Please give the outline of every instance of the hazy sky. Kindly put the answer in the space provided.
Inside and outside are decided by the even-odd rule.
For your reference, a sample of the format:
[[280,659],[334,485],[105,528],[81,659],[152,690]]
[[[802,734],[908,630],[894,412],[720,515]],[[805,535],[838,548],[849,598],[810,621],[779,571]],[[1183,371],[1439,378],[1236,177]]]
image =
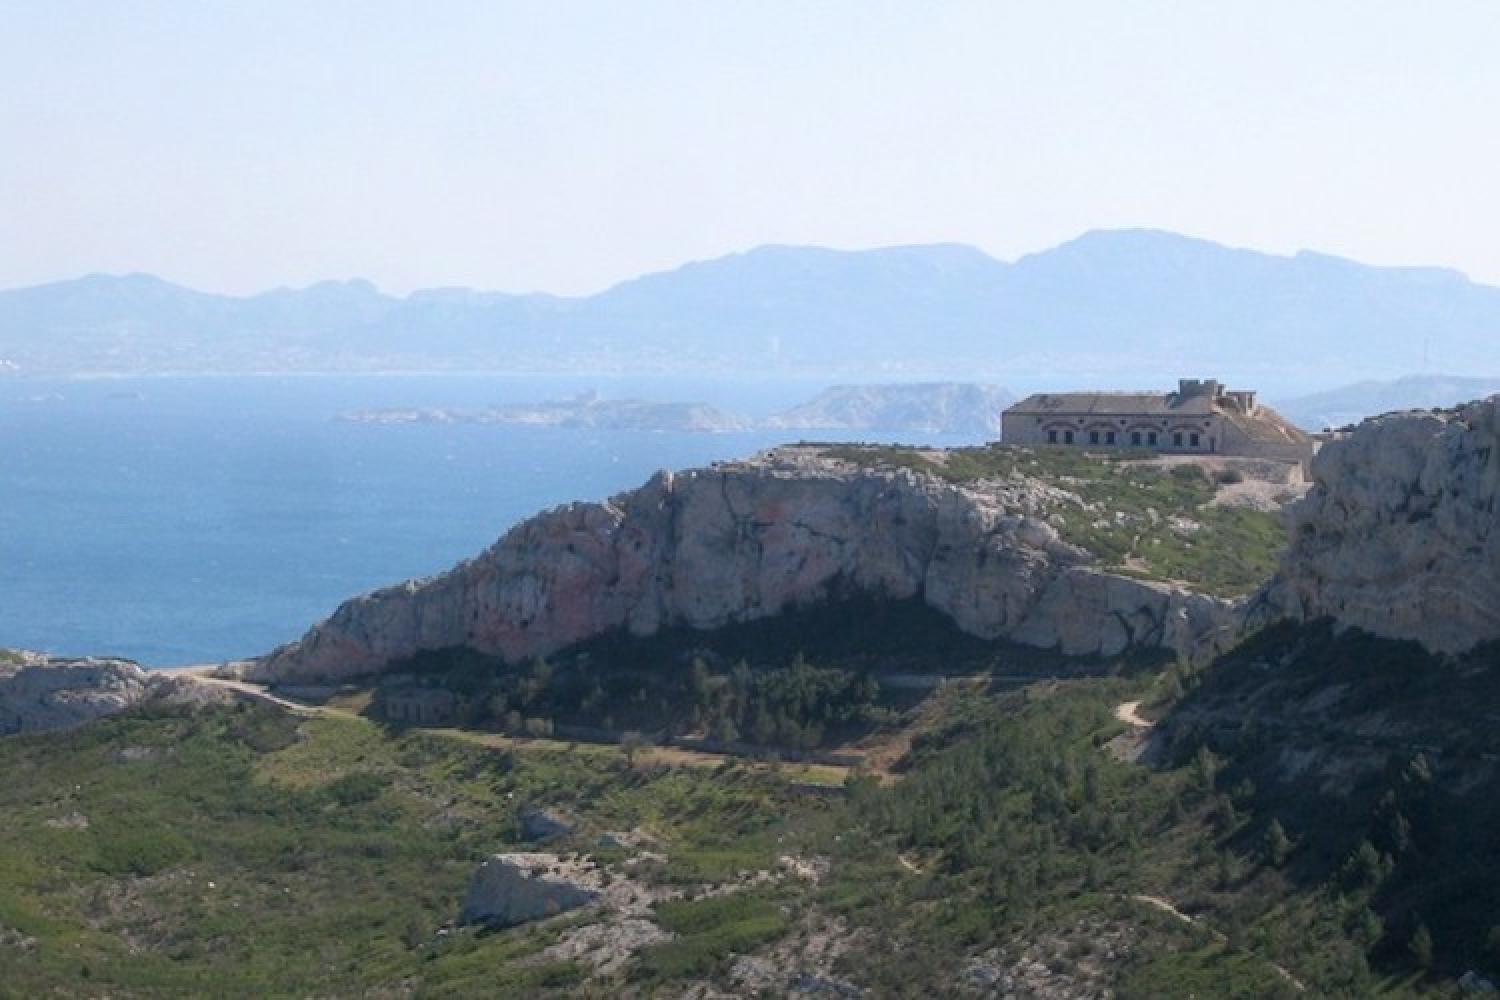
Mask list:
[[1500,284],[1500,3],[1391,0],[995,2],[835,0],[442,2],[0,0],[0,287],[100,272],[143,270],[203,289],[237,292],[361,275],[392,291],[453,283],[512,291],[589,292],[627,276],[773,241],[855,247],[934,241],[967,241],[1007,260],[1100,227],[1153,226],[1283,253],[1307,246],[1376,263],[1443,263]]

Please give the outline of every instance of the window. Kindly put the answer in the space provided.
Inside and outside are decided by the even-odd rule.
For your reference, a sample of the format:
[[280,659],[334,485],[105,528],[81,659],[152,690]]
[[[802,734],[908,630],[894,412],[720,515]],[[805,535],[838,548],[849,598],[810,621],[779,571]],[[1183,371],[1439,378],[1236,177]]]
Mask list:
[[1048,444],[1056,444],[1058,438],[1057,431],[1055,429],[1047,431]]
[[1183,443],[1183,436],[1181,432],[1177,432],[1173,434],[1173,443],[1174,447],[1182,447]]
[[1158,443],[1158,435],[1156,431],[1148,432],[1148,444],[1155,447]]
[[1074,432],[1070,430],[1064,432],[1064,439],[1065,443],[1070,445],[1074,443]]
[[1190,446],[1194,448],[1198,448],[1200,444],[1200,435],[1195,432],[1190,435]]
[[1097,445],[1099,442],[1099,431],[1089,431],[1089,443]]
[[1112,430],[1106,433],[1106,443],[1112,445],[1116,443],[1116,432]]
[[1131,445],[1138,447],[1142,444],[1142,437],[1141,432],[1137,431],[1131,432]]

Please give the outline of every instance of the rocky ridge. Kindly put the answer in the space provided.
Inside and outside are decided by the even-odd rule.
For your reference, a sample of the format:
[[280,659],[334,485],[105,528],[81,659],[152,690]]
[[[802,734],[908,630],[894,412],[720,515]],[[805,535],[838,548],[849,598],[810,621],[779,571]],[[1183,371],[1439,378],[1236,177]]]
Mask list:
[[1417,640],[1435,652],[1460,652],[1500,634],[1500,402],[1500,396],[1451,410],[1396,413],[1369,419],[1349,435],[1325,445],[1312,463],[1313,489],[1290,510],[1291,543],[1277,578],[1267,592],[1266,614],[1311,620],[1328,616],[1344,627],[1357,627],[1381,637]]
[[192,704],[226,700],[230,695],[190,678],[149,672],[132,661],[109,658],[54,658],[31,652],[11,652],[0,661],[0,735],[68,728],[147,703]]
[[1119,653],[1131,647],[1163,648],[1187,657],[1213,651],[1234,632],[1235,605],[1176,586],[1101,572],[1090,554],[1062,540],[1046,516],[1057,504],[1079,505],[1076,495],[1022,475],[961,485],[912,469],[864,467],[809,447],[778,449],[741,461],[675,474],[661,472],[641,488],[600,503],[570,504],[523,521],[482,555],[432,579],[412,581],[351,600],[302,638],[241,669],[249,680],[296,683],[369,674],[421,650],[465,646],[513,660],[546,654],[614,629],[645,636],[669,625],[711,629],[854,593],[924,601],[971,635],[1012,640],[1076,655]]

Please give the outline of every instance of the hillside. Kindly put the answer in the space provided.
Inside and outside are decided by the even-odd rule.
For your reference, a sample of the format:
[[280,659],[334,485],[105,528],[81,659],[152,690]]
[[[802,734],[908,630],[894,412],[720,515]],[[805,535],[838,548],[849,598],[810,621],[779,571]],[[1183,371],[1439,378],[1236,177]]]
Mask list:
[[[358,602],[251,672],[281,682],[279,707],[147,703],[79,729],[0,738],[0,945],[9,987],[24,995],[145,996],[196,991],[314,995],[693,997],[760,995],[1114,997],[1434,997],[1481,990],[1500,967],[1495,803],[1500,801],[1493,705],[1500,677],[1492,525],[1500,403],[1374,420],[1319,454],[1309,499],[1294,508],[1281,561],[1217,524],[1222,549],[1171,525],[1212,514],[1234,486],[1189,463],[1149,463],[1061,450],[813,446],[542,516],[443,581],[412,583]],[[947,558],[1004,569],[962,578],[966,601],[1024,573],[1055,580],[1083,568],[1125,588],[1068,608],[1072,621],[1132,617],[1117,599],[1198,589],[1248,589],[1249,600],[1213,602],[1231,617],[1207,646],[1172,647],[1167,629],[1080,648],[979,627],[973,608],[896,587],[908,556],[926,553],[910,570],[929,582]],[[691,554],[660,539],[696,538],[731,582],[740,551],[766,576],[739,610],[663,599]],[[596,628],[613,587],[656,616],[652,628]],[[413,636],[466,637],[469,594],[488,595],[502,628],[430,649]],[[1388,588],[1378,571],[1407,546],[1435,556]],[[626,552],[662,592],[634,591],[618,575]],[[252,684],[196,681],[266,699]],[[1172,574],[1175,590],[1125,575]],[[528,625],[506,617],[514,586]]]
[[[1235,601],[1269,578],[1282,540],[1275,516],[1253,506],[1218,502],[1220,492],[1268,464],[1255,462],[1155,463],[1143,457],[997,445],[948,451],[882,447],[801,445],[771,450],[750,459],[657,476],[644,486],[601,503],[574,503],[523,521],[481,555],[429,580],[410,581],[347,601],[303,637],[247,666],[244,676],[267,682],[328,681],[373,672],[420,652],[462,647],[514,662],[617,631],[645,637],[671,627],[714,629],[854,596],[916,601],[942,614],[967,634],[1084,655],[1146,649],[1192,658],[1211,653],[1232,630]],[[1266,496],[1294,497],[1296,486],[1268,480]]]
[[1308,252],[1286,257],[1239,250],[1162,231],[1095,231],[1055,248],[1005,264],[969,247],[948,244],[855,251],[773,245],[638,278],[584,299],[440,289],[391,298],[363,282],[333,282],[239,298],[201,293],[145,275],[103,276],[0,292],[0,360],[29,373],[467,370],[543,371],[860,373],[890,377],[982,377],[1018,372],[1110,380],[1157,378],[1161,371],[1224,372],[1250,384],[1285,371],[1284,359],[1296,357],[1302,367],[1381,375],[1416,367],[1424,357],[1461,358],[1478,369],[1500,370],[1500,291],[1443,270],[1373,267]]

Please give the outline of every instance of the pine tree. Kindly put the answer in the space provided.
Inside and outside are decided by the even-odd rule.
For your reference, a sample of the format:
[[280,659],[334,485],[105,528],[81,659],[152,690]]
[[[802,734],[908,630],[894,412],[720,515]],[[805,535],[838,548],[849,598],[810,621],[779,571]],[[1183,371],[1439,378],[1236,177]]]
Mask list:
[[1266,862],[1273,867],[1280,868],[1285,864],[1293,844],[1279,821],[1273,818],[1265,836]]
[[1409,946],[1411,952],[1418,965],[1424,969],[1430,969],[1432,965],[1434,956],[1434,943],[1430,932],[1424,923],[1420,923],[1410,939]]

